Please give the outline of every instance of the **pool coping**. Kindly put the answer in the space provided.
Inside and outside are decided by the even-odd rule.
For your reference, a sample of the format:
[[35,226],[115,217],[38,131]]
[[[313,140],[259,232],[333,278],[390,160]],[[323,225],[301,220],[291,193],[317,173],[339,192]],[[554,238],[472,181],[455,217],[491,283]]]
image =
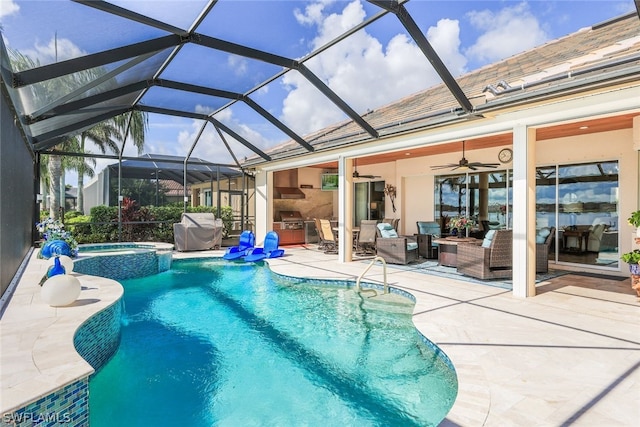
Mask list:
[[62,307],[51,307],[42,301],[40,295],[40,281],[46,274],[51,261],[37,258],[37,251],[33,251],[23,274],[18,283],[1,320],[2,326],[0,333],[3,351],[0,355],[0,364],[3,368],[0,374],[1,386],[0,392],[1,396],[0,413],[7,414],[82,378],[91,375],[94,370],[76,351],[73,338],[78,328],[90,317],[117,302],[123,295],[123,287],[116,281],[101,277],[70,273],[80,281],[82,288],[80,295],[73,304]]
[[[80,295],[73,304],[62,307],[51,307],[40,299],[41,283],[52,261],[38,258],[38,250],[33,250],[17,283],[0,319],[0,341],[2,349],[0,353],[0,414],[8,414],[82,378],[89,377],[95,370],[78,353],[74,345],[74,334],[88,319],[122,299],[124,289],[118,281],[102,277],[76,273],[70,273],[80,281],[82,288]],[[173,245],[165,243],[139,242],[143,249],[155,250],[160,252],[173,250]],[[114,255],[116,251],[109,254],[80,254],[75,260],[82,260],[95,256]]]

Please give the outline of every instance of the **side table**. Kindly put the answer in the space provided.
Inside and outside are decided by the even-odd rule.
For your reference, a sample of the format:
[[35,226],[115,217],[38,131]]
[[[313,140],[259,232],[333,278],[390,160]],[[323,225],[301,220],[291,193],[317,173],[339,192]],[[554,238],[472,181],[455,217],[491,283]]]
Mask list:
[[[580,230],[576,230],[565,229],[563,232],[563,247],[565,251],[573,251],[581,253],[586,251],[589,235],[589,231]],[[569,248],[567,245],[567,241],[568,237],[574,237],[577,239],[578,247],[574,248],[575,247]]]
[[448,238],[442,238],[436,239],[432,242],[439,244],[438,259],[440,265],[451,267],[457,267],[457,245],[460,243],[482,244],[482,239],[468,238],[446,237]]

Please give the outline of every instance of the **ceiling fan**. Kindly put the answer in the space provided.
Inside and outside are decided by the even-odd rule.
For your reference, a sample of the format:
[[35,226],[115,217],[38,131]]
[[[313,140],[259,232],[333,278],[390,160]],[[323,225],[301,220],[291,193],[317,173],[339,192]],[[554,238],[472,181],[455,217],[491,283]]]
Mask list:
[[381,178],[381,176],[370,175],[360,174],[357,170],[357,166],[355,158],[354,160],[354,167],[353,178],[363,178],[370,179]]
[[465,142],[463,139],[462,144],[462,157],[458,163],[452,163],[444,165],[431,166],[432,170],[437,170],[449,168],[453,168],[450,170],[476,170],[479,168],[495,168],[499,166],[499,163],[491,163],[473,162],[469,162],[465,157]]

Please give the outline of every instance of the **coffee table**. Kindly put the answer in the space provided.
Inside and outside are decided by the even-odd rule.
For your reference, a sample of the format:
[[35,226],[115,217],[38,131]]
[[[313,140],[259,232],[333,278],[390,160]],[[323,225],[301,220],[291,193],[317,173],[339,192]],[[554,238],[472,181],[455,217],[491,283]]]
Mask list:
[[457,267],[457,245],[460,243],[469,243],[479,245],[482,243],[482,239],[469,238],[465,237],[461,238],[457,237],[449,237],[445,238],[434,239],[433,242],[439,244],[438,257],[438,261],[440,265],[451,267]]

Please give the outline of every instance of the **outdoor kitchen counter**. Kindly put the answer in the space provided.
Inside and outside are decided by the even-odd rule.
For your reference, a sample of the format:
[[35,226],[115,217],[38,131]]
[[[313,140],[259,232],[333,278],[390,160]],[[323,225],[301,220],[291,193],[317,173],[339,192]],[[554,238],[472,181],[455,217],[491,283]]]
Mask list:
[[279,245],[305,244],[305,234],[303,217],[299,211],[283,211],[285,210],[276,212],[273,225],[273,230],[279,235]]
[[285,224],[281,222],[273,222],[273,230],[278,234],[279,238],[279,244],[285,246],[283,245],[304,244],[305,242],[305,232],[304,228],[289,229],[285,228]]

